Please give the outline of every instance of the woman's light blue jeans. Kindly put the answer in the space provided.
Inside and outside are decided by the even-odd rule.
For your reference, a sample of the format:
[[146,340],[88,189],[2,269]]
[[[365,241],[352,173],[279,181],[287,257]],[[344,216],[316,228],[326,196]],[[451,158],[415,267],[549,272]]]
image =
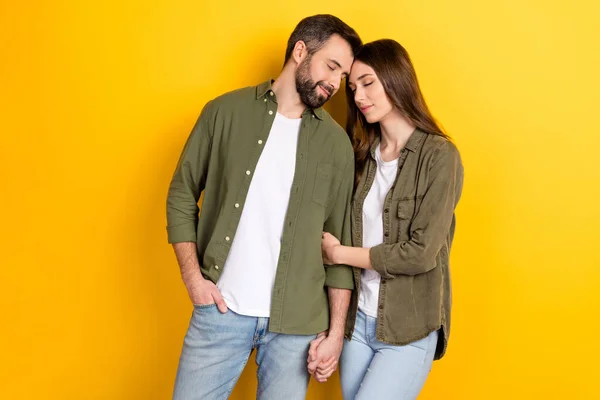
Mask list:
[[437,343],[438,332],[434,331],[424,338],[403,346],[393,346],[375,340],[376,319],[368,316],[358,310],[354,333],[351,341],[345,341],[340,363],[340,376],[343,395],[345,400],[374,400],[384,400],[388,399],[401,400],[416,399],[422,388],[431,369]]

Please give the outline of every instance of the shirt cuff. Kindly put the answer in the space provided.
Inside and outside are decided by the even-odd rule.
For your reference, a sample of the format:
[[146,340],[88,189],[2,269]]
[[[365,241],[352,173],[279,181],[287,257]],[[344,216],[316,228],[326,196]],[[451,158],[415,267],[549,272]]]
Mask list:
[[351,268],[345,265],[332,265],[330,266],[326,266],[326,277],[325,284],[327,287],[352,290],[354,289],[354,282],[353,273]]
[[385,244],[381,244],[370,248],[369,255],[372,267],[377,272],[384,278],[389,279],[393,278],[394,276],[388,273],[385,261],[386,260],[385,249]]
[[197,238],[196,233],[196,227],[194,223],[187,223],[175,226],[167,227],[168,238],[168,242],[171,244],[185,242],[196,242]]

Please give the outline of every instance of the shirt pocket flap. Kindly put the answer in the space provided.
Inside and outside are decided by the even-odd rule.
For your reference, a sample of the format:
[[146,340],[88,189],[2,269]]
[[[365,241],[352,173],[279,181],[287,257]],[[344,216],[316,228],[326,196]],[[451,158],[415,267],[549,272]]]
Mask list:
[[411,199],[408,200],[398,201],[397,217],[402,220],[407,220],[411,218],[414,210],[414,201]]

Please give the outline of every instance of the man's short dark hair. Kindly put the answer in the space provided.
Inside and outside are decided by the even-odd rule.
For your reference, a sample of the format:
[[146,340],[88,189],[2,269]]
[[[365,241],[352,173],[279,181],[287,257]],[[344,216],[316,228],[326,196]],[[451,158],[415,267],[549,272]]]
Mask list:
[[301,40],[306,44],[309,56],[313,54],[321,48],[329,40],[332,35],[336,34],[343,38],[350,46],[354,56],[358,51],[362,45],[362,41],[354,29],[335,16],[327,14],[320,14],[305,18],[298,24],[292,33],[288,41],[285,57],[284,65],[287,63],[291,56],[296,43]]

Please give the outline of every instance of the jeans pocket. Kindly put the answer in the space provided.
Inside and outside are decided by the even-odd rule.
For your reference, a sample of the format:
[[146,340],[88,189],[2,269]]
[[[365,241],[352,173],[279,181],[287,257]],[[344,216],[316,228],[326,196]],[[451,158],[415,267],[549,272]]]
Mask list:
[[217,303],[212,303],[208,304],[193,304],[194,309],[197,310],[207,309],[218,306],[215,304]]
[[434,349],[437,343],[437,335],[438,337],[437,331],[433,331],[428,334],[428,336],[418,340],[416,340],[408,344],[408,346],[414,347],[424,351],[428,352],[433,345]]

